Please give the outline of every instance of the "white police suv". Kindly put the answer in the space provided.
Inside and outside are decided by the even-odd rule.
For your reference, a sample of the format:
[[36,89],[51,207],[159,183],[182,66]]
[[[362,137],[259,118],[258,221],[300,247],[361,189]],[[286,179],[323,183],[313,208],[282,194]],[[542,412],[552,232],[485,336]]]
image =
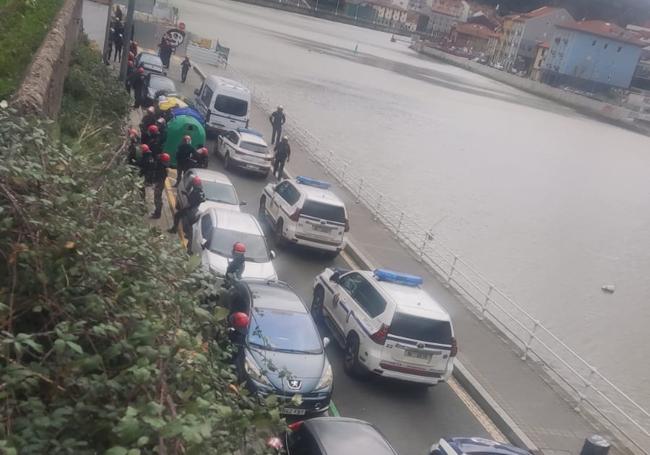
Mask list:
[[423,282],[421,277],[380,269],[374,271],[348,270],[327,268],[315,278],[311,311],[316,321],[326,323],[337,340],[345,350],[344,367],[348,374],[359,377],[371,373],[416,383],[431,385],[446,381],[451,375],[457,350],[452,324],[448,313],[420,287]]
[[345,233],[350,229],[345,205],[336,195],[329,190],[329,183],[307,177],[300,176],[294,179],[288,179],[276,184],[268,184],[264,189],[260,200],[259,213],[259,220],[268,220],[274,228],[276,243],[280,246],[289,242],[331,252],[338,254],[345,245]]

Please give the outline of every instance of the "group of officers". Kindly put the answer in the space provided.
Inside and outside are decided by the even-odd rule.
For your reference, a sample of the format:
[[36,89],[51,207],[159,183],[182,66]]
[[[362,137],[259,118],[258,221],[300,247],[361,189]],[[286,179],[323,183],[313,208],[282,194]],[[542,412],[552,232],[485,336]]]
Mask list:
[[[162,210],[162,194],[171,162],[171,156],[163,150],[167,133],[167,120],[164,112],[158,111],[153,106],[148,108],[146,113],[140,125],[140,131],[133,128],[129,130],[128,164],[135,167],[139,170],[139,175],[143,178],[142,195],[144,196],[145,186],[152,186],[154,190],[154,211],[150,216],[155,219],[160,218]],[[178,175],[175,186],[179,185],[183,173],[192,168],[208,168],[209,151],[204,145],[197,148],[193,146],[191,137],[186,135],[178,146],[175,155]],[[175,232],[181,219],[191,214],[205,199],[201,185],[200,178],[196,177],[192,182],[188,198],[189,202],[188,207],[177,211],[174,217],[174,224],[169,230]]]

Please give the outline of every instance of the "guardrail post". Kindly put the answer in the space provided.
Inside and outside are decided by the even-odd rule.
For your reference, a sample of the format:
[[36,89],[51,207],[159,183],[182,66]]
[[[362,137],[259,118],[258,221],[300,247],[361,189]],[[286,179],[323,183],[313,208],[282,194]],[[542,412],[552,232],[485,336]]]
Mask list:
[[378,197],[378,201],[377,204],[375,208],[375,212],[373,218],[375,220],[377,220],[379,217],[379,212],[381,207],[383,196],[384,195],[380,193]]
[[395,237],[398,238],[400,232],[404,217],[404,211],[401,211],[400,214],[395,230]]
[[454,254],[454,258],[449,272],[447,276],[446,283],[447,287],[450,283],[450,281],[453,274],[455,270],[458,259],[458,256]]
[[343,164],[343,166],[339,180],[342,184],[344,181],[344,179],[345,173],[349,164],[349,162],[345,161]]
[[433,233],[430,231],[424,233],[424,236],[422,244],[420,250],[419,254],[418,261],[421,262],[423,261],[424,251],[428,241],[433,239]]
[[530,346],[534,340],[535,338],[535,333],[539,325],[539,321],[535,320],[534,323],[533,329],[530,333],[529,339],[524,348],[524,351],[522,356],[521,359],[525,361],[527,358],[528,351],[530,350]]
[[362,187],[363,189],[363,182],[364,182],[363,178],[360,178],[359,182],[358,189],[356,197],[356,202],[358,203],[360,202]]
[[328,174],[332,174],[332,165],[334,157],[334,155],[332,151],[330,151],[329,154],[329,160],[326,162],[325,169]]
[[593,386],[592,382],[593,378],[596,373],[596,369],[590,366],[590,372],[587,378],[584,382],[584,392],[578,392],[578,401],[573,409],[577,412],[579,412],[581,404],[585,400],[587,391]]
[[494,287],[493,285],[490,285],[483,304],[481,306],[481,314],[480,318],[482,321],[485,317],[486,310],[488,305],[490,301],[490,297]]

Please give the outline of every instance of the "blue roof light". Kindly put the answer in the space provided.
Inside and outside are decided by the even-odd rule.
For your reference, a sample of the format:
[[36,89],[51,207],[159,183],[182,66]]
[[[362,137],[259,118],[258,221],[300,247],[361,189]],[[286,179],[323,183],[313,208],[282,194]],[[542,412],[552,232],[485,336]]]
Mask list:
[[263,134],[260,132],[256,130],[248,128],[238,128],[237,131],[241,133],[246,133],[250,134],[263,138]]
[[373,273],[377,280],[383,281],[415,287],[419,286],[423,284],[423,278],[419,276],[412,275],[393,271],[385,269],[375,269]]
[[322,181],[308,177],[302,176],[298,176],[297,178],[296,176],[296,181],[300,184],[317,187],[323,189],[329,189],[331,185],[330,183]]

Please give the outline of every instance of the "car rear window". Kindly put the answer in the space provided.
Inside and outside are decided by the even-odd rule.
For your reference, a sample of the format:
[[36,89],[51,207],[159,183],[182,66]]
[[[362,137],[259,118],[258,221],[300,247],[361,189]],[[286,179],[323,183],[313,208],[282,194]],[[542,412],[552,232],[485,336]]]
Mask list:
[[394,315],[390,328],[390,333],[397,336],[408,338],[420,341],[447,345],[451,345],[452,333],[450,321],[442,321],[434,319],[425,318],[398,312]]
[[248,109],[248,102],[244,100],[224,95],[217,95],[214,108],[221,112],[232,115],[242,117],[247,115]]
[[247,142],[242,141],[240,144],[240,147],[246,150],[258,153],[264,154],[267,152],[267,148],[264,145]]
[[302,209],[301,213],[305,215],[317,218],[340,223],[345,223],[346,219],[345,215],[345,211],[343,207],[314,201],[310,200],[306,200]]

